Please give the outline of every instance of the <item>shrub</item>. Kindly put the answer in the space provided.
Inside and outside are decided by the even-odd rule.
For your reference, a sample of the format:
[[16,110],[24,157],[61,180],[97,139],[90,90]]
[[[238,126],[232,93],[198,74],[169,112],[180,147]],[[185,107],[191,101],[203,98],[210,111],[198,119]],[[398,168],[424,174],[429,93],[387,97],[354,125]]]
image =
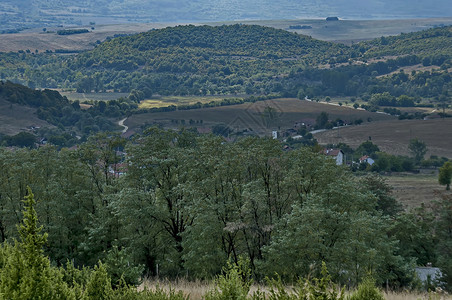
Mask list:
[[251,270],[249,267],[249,263],[247,260],[240,258],[237,264],[229,262],[227,263],[227,267],[223,268],[223,274],[218,276],[215,282],[216,287],[212,290],[207,293],[205,297],[206,300],[243,300],[247,299],[248,292],[252,283],[251,274]]
[[375,280],[370,277],[366,277],[361,284],[359,284],[358,288],[349,298],[349,300],[383,300],[385,299],[381,292],[375,285]]

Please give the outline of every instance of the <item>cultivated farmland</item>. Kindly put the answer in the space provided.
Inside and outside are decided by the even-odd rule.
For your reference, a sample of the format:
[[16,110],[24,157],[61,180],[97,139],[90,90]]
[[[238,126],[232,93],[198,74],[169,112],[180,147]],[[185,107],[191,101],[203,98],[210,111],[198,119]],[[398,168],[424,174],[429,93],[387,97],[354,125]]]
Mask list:
[[[132,129],[136,129],[143,124],[159,124],[168,128],[178,128],[179,121],[177,125],[173,120],[188,122],[190,119],[196,121],[203,120],[203,126],[210,126],[221,123],[228,125],[232,129],[238,131],[247,129],[252,131],[259,135],[269,135],[271,130],[292,128],[295,122],[306,120],[315,121],[316,117],[323,111],[327,112],[332,120],[339,118],[347,122],[352,122],[358,119],[365,121],[369,120],[373,121],[383,121],[394,120],[395,117],[351,108],[325,104],[291,98],[284,98],[230,106],[166,112],[138,114],[132,116],[124,123]],[[275,110],[275,116],[271,126],[267,126],[262,114],[267,106]]]
[[396,155],[409,155],[408,144],[410,139],[417,138],[424,141],[429,149],[426,156],[433,155],[444,156],[452,159],[452,119],[447,118],[445,119],[423,120],[393,120],[386,122],[373,122],[351,127],[327,131],[315,134],[315,138],[322,144],[343,142],[354,148],[358,147],[362,143],[370,138],[373,143],[379,146],[380,150]]

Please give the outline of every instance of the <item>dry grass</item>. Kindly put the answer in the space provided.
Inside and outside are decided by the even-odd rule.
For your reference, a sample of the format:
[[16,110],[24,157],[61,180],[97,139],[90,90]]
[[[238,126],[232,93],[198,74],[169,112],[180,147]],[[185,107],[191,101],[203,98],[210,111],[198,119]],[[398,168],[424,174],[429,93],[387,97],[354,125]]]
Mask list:
[[205,104],[203,103],[208,103],[212,101],[217,102],[229,97],[209,96],[189,96],[185,97],[181,96],[166,96],[160,98],[141,101],[139,108],[143,108],[166,107],[170,105],[176,105],[174,106],[185,105],[190,105],[195,104],[199,102]]
[[[312,122],[323,111],[327,112],[331,119],[340,118],[344,120],[351,121],[358,119],[366,120],[370,118],[374,120],[393,120],[395,117],[350,108],[289,98],[284,98],[237,105],[209,108],[181,111],[141,114],[133,115],[126,121],[126,125],[131,129],[135,129],[145,123],[158,123],[167,128],[178,128],[171,120],[203,120],[203,126],[211,126],[215,124],[222,123],[226,124],[231,128],[235,130],[251,129],[256,133],[260,135],[268,135],[275,128],[293,128],[295,121],[310,119]],[[262,117],[262,113],[267,106],[276,109],[275,119],[269,126]]]
[[97,40],[103,41],[109,36],[113,36],[116,34],[133,34],[147,31],[153,28],[162,28],[177,24],[149,23],[144,24],[130,24],[108,25],[96,25],[95,30],[91,30],[91,26],[77,27],[90,30],[89,33],[69,35],[57,35],[56,31],[63,28],[47,28],[47,33],[43,33],[41,28],[30,31],[14,34],[6,34],[2,35],[2,43],[0,43],[0,51],[3,52],[23,50],[29,49],[33,51],[36,49],[40,51],[62,49],[79,51],[93,49]]
[[432,170],[432,174],[399,174],[392,176],[385,176],[389,185],[393,187],[393,196],[408,210],[412,208],[418,207],[423,203],[427,204],[434,200],[438,200],[439,195],[445,194],[452,195],[452,191],[446,191],[444,186],[438,185],[438,179],[437,170]]
[[184,279],[173,281],[162,279],[147,279],[137,288],[140,290],[146,289],[151,290],[155,290],[156,288],[163,289],[167,291],[173,290],[178,291],[183,291],[184,295],[189,296],[191,300],[202,299],[207,292],[213,288],[213,284],[198,280],[194,281],[189,281]]
[[28,127],[32,126],[47,127],[54,127],[45,121],[38,118],[36,114],[36,109],[15,104],[9,102],[4,100],[0,100],[0,133],[8,135],[14,135],[22,131],[26,131]]
[[430,293],[419,293],[411,292],[413,293],[404,292],[398,293],[392,292],[386,293],[385,291],[384,295],[385,299],[390,300],[448,300],[452,299],[451,295],[442,294]]
[[62,96],[66,96],[69,100],[73,101],[78,100],[81,102],[86,101],[104,101],[115,100],[122,97],[126,97],[130,94],[128,93],[117,93],[113,92],[99,93],[85,93],[69,92],[59,91]]
[[347,144],[354,148],[358,147],[362,143],[366,141],[371,137],[373,143],[379,146],[380,150],[395,155],[410,155],[408,148],[409,140],[416,137],[425,142],[428,148],[427,156],[434,155],[442,156],[452,158],[452,118],[445,119],[423,120],[404,120],[402,121],[396,120],[384,122],[376,122],[366,123],[362,125],[327,131],[315,134],[315,138],[322,144],[326,144],[331,143],[335,144],[342,142]]
[[[188,281],[184,279],[173,281],[157,279],[147,279],[137,288],[140,290],[146,289],[155,290],[156,288],[163,289],[167,291],[172,290],[177,291],[181,291],[192,300],[201,300],[208,291],[212,290],[214,286],[212,282],[198,281]],[[390,300],[413,300],[411,299],[420,300],[450,300],[452,297],[448,295],[443,295],[431,293],[401,292],[384,292],[385,299]],[[259,290],[262,291],[268,291],[268,287],[260,285],[252,285],[250,291],[250,295]]]

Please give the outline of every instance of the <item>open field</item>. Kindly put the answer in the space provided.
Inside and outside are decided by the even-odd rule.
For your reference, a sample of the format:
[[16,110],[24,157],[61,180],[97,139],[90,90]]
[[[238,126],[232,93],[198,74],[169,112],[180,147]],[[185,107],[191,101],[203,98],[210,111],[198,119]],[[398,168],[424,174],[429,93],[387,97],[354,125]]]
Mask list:
[[28,130],[27,128],[32,126],[37,127],[52,127],[54,126],[43,120],[39,119],[36,115],[36,109],[15,104],[13,104],[4,100],[0,100],[0,133],[8,135],[14,135],[22,131]]
[[[212,22],[194,23],[196,25],[218,25],[239,23],[244,24],[254,24],[288,30],[302,34],[308,35],[321,40],[342,42],[349,44],[356,41],[367,40],[383,36],[396,35],[405,32],[419,31],[440,25],[452,25],[452,17],[446,18],[414,19],[382,20],[345,20],[329,22],[323,19],[277,20]],[[92,49],[98,40],[103,41],[109,36],[117,34],[133,34],[170,26],[183,25],[188,23],[143,23],[139,24],[127,23],[129,24],[105,25],[95,25],[93,30],[88,26],[79,26],[80,29],[89,29],[89,33],[69,35],[57,35],[56,31],[63,28],[47,28],[47,33],[43,32],[41,28],[29,30],[19,33],[1,35],[0,52],[16,51],[29,49],[33,51],[37,49],[40,51],[62,49],[79,51]],[[309,29],[289,29],[289,27],[298,25],[312,27]]]
[[[329,114],[330,119],[340,118],[346,121],[352,122],[357,119],[361,119],[365,121],[369,118],[375,121],[383,121],[394,120],[394,117],[383,114],[379,114],[350,108],[307,101],[291,98],[284,98],[237,105],[181,111],[179,111],[139,114],[129,117],[125,123],[131,130],[137,129],[142,125],[146,123],[151,124],[160,124],[167,128],[176,128],[180,126],[172,122],[172,120],[184,120],[187,124],[190,119],[196,121],[203,120],[203,126],[211,126],[221,123],[227,124],[231,129],[239,131],[246,129],[250,130],[259,135],[270,135],[271,131],[279,128],[284,129],[292,128],[295,122],[307,120],[314,123],[316,118],[323,110]],[[272,107],[275,111],[275,117],[272,121],[271,127],[261,115],[266,107]]]
[[442,156],[452,158],[452,118],[445,119],[423,120],[393,120],[385,122],[377,122],[365,123],[359,126],[345,127],[339,129],[331,130],[315,134],[315,137],[320,144],[336,143],[343,142],[355,148],[367,140],[371,137],[372,142],[379,146],[380,150],[396,155],[409,155],[408,146],[409,140],[416,137],[423,141],[427,144],[428,150],[426,157],[433,155]]
[[93,31],[90,26],[81,26],[76,29],[88,29],[90,33],[67,35],[58,35],[55,31],[63,29],[58,27],[54,28],[47,28],[46,34],[39,29],[35,29],[15,34],[5,34],[1,35],[2,41],[0,45],[0,51],[3,52],[23,50],[29,49],[33,51],[36,49],[40,51],[62,49],[79,51],[93,49],[97,41],[103,41],[109,36],[113,37],[116,34],[133,34],[150,30],[153,28],[161,28],[178,25],[175,23],[148,23],[144,24],[131,24],[109,25],[97,25]]
[[87,101],[104,101],[115,100],[121,97],[126,97],[130,94],[128,93],[115,93],[111,92],[105,93],[84,93],[68,92],[64,92],[60,91],[61,96],[66,96],[69,100],[74,101],[79,100],[80,102]]
[[151,99],[145,100],[140,102],[139,108],[143,108],[166,107],[172,105],[178,106],[183,105],[188,105],[195,104],[199,102],[203,104],[208,103],[212,101],[217,102],[221,101],[226,98],[231,98],[231,96],[164,96],[155,99]]
[[438,185],[438,171],[432,169],[430,174],[400,174],[388,176],[385,176],[389,185],[393,187],[393,196],[408,210],[412,208],[418,207],[423,203],[427,204],[434,200],[439,200],[439,195],[443,194],[452,195],[452,191],[446,191],[444,186]]
[[[376,38],[383,36],[396,35],[403,33],[418,31],[430,28],[436,25],[452,25],[452,18],[434,18],[432,19],[409,19],[387,20],[351,20],[329,21],[321,19],[285,20],[250,21],[240,22],[246,24],[254,24],[273,27],[281,29],[289,29],[289,26],[310,26],[313,28],[307,29],[290,29],[289,31],[307,35],[320,40],[340,42],[348,44],[354,42]],[[230,25],[233,22],[223,22]]]

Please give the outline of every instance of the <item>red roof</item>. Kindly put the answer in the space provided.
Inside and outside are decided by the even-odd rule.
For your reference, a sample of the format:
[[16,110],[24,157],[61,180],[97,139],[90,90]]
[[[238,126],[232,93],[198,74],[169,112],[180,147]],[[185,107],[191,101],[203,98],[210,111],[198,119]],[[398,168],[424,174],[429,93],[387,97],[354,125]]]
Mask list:
[[361,162],[366,160],[370,157],[367,155],[362,156],[359,160]]

